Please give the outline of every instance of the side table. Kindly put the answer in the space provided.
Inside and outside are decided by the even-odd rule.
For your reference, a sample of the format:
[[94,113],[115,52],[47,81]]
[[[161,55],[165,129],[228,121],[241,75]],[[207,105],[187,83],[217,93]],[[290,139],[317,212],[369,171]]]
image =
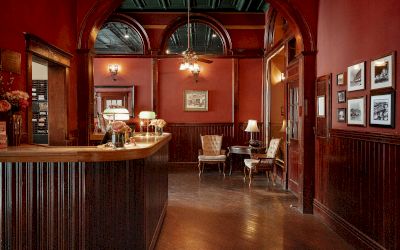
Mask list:
[[251,153],[264,153],[265,149],[265,147],[256,147],[246,146],[242,146],[234,145],[236,146],[232,146],[228,147],[228,156],[230,159],[230,170],[229,175],[231,175],[232,171],[233,162],[233,158],[232,155],[234,154],[243,155],[247,155],[251,156]]

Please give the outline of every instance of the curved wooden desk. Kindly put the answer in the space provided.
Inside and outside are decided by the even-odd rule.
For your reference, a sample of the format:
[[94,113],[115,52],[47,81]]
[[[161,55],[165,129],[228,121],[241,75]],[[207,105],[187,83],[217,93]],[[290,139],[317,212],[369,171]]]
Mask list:
[[119,150],[97,147],[49,147],[29,145],[8,148],[0,150],[0,187],[2,194],[0,200],[0,249],[118,249],[154,249],[166,210],[168,194],[168,173],[167,169],[168,153],[168,142],[172,139],[170,134],[156,137],[136,137],[137,145]]

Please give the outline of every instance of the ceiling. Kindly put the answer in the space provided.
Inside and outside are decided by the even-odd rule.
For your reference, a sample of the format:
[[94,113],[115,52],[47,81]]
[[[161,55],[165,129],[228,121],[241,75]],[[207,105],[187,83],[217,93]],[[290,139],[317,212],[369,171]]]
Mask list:
[[[143,46],[141,37],[137,32],[126,25],[122,23],[114,22],[107,22],[99,32],[95,44],[95,50],[96,54],[143,54]],[[240,13],[262,13],[268,10],[269,4],[262,0],[191,0],[191,8],[190,12],[217,12]],[[116,12],[182,12],[187,11],[187,0],[124,0]],[[220,37],[207,25],[199,23],[193,23],[191,35],[191,45],[193,50],[200,54],[220,54],[223,49]],[[187,49],[187,24],[179,28],[170,38],[168,44],[168,50],[170,54],[180,53]]]
[[[191,12],[260,12],[264,12],[268,10],[269,4],[264,1],[266,0],[190,0]],[[123,2],[117,11],[120,12],[127,12],[146,11],[150,12],[154,11],[159,12],[159,11],[174,12],[181,12],[187,10],[187,0],[124,0]]]

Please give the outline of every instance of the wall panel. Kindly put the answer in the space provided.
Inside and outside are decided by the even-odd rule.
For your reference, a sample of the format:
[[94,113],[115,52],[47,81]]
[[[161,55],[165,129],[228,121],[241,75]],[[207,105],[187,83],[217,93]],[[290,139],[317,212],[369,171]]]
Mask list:
[[398,170],[400,163],[399,159],[400,151],[400,137],[390,135],[338,130],[332,130],[330,139],[326,143],[321,139],[317,140],[316,155],[316,182],[314,203],[317,214],[322,216],[345,237],[351,239],[360,238],[354,243],[362,247],[377,249],[381,248],[396,249],[400,248],[399,219],[399,182],[400,174]]

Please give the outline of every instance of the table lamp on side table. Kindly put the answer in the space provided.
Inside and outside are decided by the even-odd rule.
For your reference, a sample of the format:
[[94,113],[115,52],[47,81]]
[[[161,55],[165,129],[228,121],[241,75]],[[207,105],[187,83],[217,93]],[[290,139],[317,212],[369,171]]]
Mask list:
[[155,112],[151,111],[141,111],[139,114],[139,118],[144,121],[146,122],[147,127],[146,132],[146,136],[148,136],[150,135],[149,130],[150,121],[151,119],[155,119],[156,115]]
[[249,145],[251,146],[255,146],[256,142],[253,138],[253,133],[255,132],[259,132],[259,130],[257,124],[257,120],[248,120],[248,122],[247,126],[245,130],[246,132],[250,132],[250,138]]

